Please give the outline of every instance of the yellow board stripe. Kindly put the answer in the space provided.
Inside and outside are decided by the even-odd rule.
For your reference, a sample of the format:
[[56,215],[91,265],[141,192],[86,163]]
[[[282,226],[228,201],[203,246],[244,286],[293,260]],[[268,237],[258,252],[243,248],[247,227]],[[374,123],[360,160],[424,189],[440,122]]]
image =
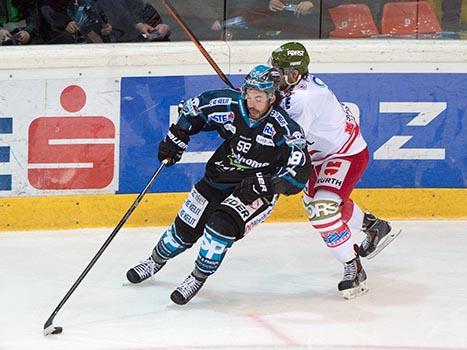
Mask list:
[[[137,195],[91,195],[87,196],[64,196],[21,198],[0,198],[0,231],[65,229],[78,228],[115,227],[135,199]],[[467,189],[357,189],[351,194],[354,200],[362,209],[371,211],[375,214],[384,218],[393,219],[467,219]],[[168,193],[164,194],[147,194],[132,215],[125,225],[130,227],[147,226],[166,226],[172,222],[187,194],[188,193]],[[282,197],[268,222],[293,221],[306,221],[307,217],[302,205],[302,195]]]

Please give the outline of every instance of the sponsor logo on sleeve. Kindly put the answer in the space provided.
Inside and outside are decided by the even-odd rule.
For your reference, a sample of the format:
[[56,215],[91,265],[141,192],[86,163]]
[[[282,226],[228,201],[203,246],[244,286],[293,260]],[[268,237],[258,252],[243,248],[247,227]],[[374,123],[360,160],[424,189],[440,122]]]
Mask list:
[[284,127],[288,125],[288,123],[283,115],[279,112],[275,110],[274,109],[271,113],[271,116],[276,119],[280,126]]
[[230,105],[232,100],[233,99],[229,98],[221,97],[222,98],[217,98],[210,100],[209,104],[210,106],[223,105]]

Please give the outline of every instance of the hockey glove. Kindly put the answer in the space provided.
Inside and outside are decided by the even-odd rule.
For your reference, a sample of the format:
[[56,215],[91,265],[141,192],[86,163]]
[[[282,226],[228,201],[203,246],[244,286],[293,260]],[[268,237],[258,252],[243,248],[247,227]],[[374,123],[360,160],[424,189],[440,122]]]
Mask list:
[[272,183],[272,177],[269,175],[264,175],[260,172],[255,174],[255,176],[249,177],[243,180],[236,188],[233,193],[233,195],[240,199],[243,203],[248,205],[252,203],[259,198],[268,196],[272,196],[274,193]]
[[179,161],[187,147],[189,140],[189,136],[186,131],[175,124],[172,124],[170,127],[168,132],[164,139],[160,142],[158,150],[158,158],[161,162],[166,159],[168,160],[166,166],[170,166],[173,165]]

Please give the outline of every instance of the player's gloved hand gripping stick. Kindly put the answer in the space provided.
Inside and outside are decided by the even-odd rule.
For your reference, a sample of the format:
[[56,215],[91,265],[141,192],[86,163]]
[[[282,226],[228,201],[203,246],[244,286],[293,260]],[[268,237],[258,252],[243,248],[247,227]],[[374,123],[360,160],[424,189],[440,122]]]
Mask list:
[[175,124],[172,124],[170,127],[168,132],[164,139],[160,142],[158,150],[158,158],[160,162],[167,160],[166,165],[170,166],[178,162],[181,158],[183,154],[187,147],[190,138],[186,131]]

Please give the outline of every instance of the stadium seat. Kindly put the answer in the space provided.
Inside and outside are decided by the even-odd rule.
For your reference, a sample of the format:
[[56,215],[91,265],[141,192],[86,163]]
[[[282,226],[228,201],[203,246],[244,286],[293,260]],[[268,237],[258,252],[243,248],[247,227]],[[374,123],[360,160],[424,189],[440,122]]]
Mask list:
[[330,32],[330,37],[337,38],[364,38],[379,34],[369,7],[365,4],[344,4],[330,9],[329,10],[330,15],[336,29]]
[[437,33],[442,31],[440,23],[430,3],[426,1],[413,1],[409,2],[393,2],[384,4],[381,25],[382,34],[401,35],[412,35],[432,33]]

